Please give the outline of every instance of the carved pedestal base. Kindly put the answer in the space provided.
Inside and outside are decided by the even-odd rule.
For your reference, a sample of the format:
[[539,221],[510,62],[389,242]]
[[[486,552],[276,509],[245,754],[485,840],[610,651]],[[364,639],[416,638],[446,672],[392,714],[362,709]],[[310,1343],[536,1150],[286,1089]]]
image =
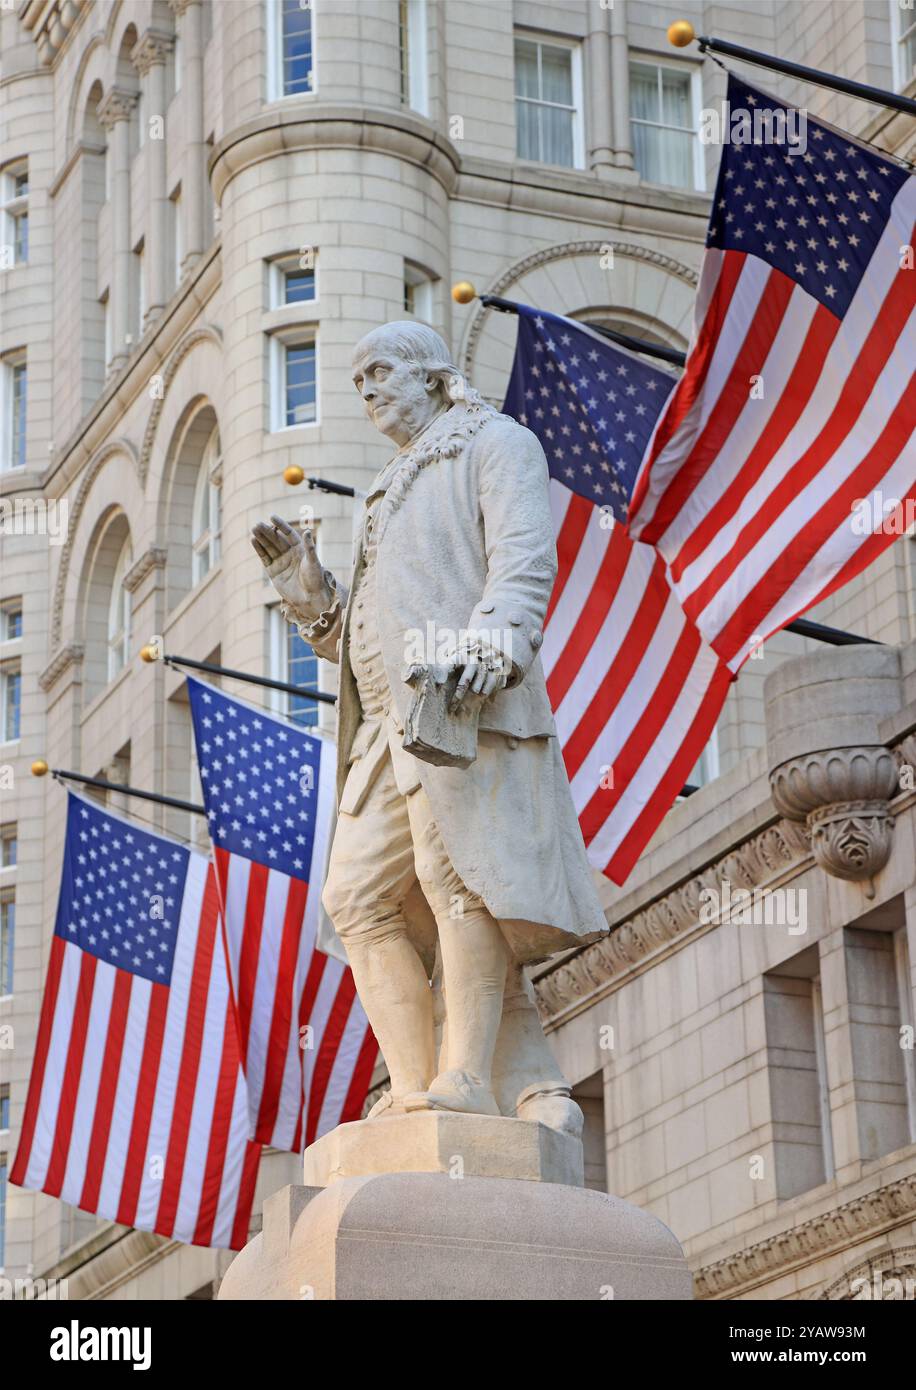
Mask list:
[[[306,1151],[306,1186],[289,1186],[265,1200],[263,1231],[235,1258],[221,1284],[220,1300],[398,1300],[429,1301],[671,1300],[692,1299],[692,1278],[677,1240],[657,1218],[615,1197],[569,1184],[582,1182],[580,1141],[525,1121],[432,1112],[344,1125]],[[353,1175],[353,1166],[371,1167],[371,1172]]]

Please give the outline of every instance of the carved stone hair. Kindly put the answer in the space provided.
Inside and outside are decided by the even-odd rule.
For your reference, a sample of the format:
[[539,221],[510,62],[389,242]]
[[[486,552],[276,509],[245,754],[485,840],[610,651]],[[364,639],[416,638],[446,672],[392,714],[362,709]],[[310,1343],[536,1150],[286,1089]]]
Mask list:
[[413,320],[389,322],[371,331],[361,339],[354,350],[354,361],[365,355],[371,346],[384,342],[387,351],[439,379],[444,397],[453,402],[470,400],[477,395],[469,385],[458,367],[451,362],[448,348],[443,338],[431,327]]

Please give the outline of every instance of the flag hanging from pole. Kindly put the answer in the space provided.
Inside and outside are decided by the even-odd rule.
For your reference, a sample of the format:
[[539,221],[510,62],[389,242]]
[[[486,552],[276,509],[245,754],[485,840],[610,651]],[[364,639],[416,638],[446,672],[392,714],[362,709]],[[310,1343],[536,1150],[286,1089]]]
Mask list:
[[378,1050],[348,967],[318,948],[321,891],[334,818],[335,748],[330,738],[268,713],[196,679],[187,679],[198,761],[213,849],[248,1097],[252,1138],[295,1153],[338,1124],[360,1117]]
[[693,338],[684,373],[660,418],[634,490],[629,519],[630,535],[659,549],[686,614],[733,672],[764,639],[856,576],[906,528],[916,489],[916,354],[916,271],[913,248],[916,178],[889,155],[798,112],[732,75],[727,86],[730,111],[749,115],[747,130],[792,129],[805,133],[796,144],[765,142],[724,145],[696,306]]
[[215,875],[206,857],[69,792],[65,852],[59,901],[20,1142],[10,1182],[48,1194],[110,1220],[192,1244],[239,1249],[246,1243],[261,1146],[249,1141],[246,1096],[219,924]]
[[732,677],[686,616],[671,588],[664,564],[652,547],[630,540],[623,525],[630,494],[646,446],[676,379],[575,321],[519,305],[517,349],[504,410],[536,433],[545,450],[551,479],[550,496],[557,540],[558,572],[547,613],[541,657],[573,797],[591,864],[621,884],[688,778],[711,735]]

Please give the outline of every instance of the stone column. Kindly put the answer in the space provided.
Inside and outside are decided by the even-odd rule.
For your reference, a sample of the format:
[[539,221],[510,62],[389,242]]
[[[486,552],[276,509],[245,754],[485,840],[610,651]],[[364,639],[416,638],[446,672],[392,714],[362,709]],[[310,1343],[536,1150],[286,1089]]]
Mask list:
[[202,7],[199,0],[169,0],[170,6],[179,18],[182,49],[182,88],[181,101],[184,118],[184,170],[181,193],[181,212],[183,219],[183,258],[179,271],[182,278],[199,259],[206,247],[206,217],[207,179],[204,122],[203,51]]
[[613,145],[615,166],[632,170],[634,166],[630,120],[629,97],[629,50],[627,34],[626,0],[616,0],[610,12],[610,53]]
[[586,73],[586,93],[587,149],[588,167],[600,175],[607,175],[615,165],[612,123],[611,58],[611,11],[595,0],[588,0],[587,31],[584,49]]
[[175,40],[171,34],[149,28],[140,39],[131,54],[131,59],[145,85],[146,147],[147,224],[144,238],[145,314],[141,332],[159,317],[169,296],[169,234],[165,124],[166,91],[165,82],[167,58]]
[[129,355],[129,347],[126,340],[129,332],[131,256],[130,215],[130,148],[129,125],[130,116],[137,99],[137,94],[120,88],[112,88],[99,106],[98,117],[108,136],[110,175],[112,274],[109,290],[109,312],[111,316],[112,356],[109,369],[116,373],[125,363]]

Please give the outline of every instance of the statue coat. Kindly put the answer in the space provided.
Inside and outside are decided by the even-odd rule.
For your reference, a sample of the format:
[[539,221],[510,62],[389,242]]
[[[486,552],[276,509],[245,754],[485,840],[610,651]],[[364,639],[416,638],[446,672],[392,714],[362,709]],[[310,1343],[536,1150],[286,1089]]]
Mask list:
[[[608,927],[596,893],[561,754],[538,651],[557,566],[545,454],[534,434],[472,394],[434,420],[420,438],[389,463],[379,476],[390,481],[377,509],[377,614],[384,666],[401,731],[413,691],[405,682],[412,637],[433,623],[437,632],[479,631],[508,654],[514,664],[508,687],[484,701],[480,711],[477,759],[465,770],[417,761],[417,770],[451,861],[461,878],[499,920],[518,960],[532,961],[607,933]],[[350,614],[349,597],[338,584],[341,606],[323,637],[309,636],[317,654],[339,662],[338,737],[338,801],[358,755],[353,746],[363,713],[347,655]],[[360,527],[354,546],[354,578],[363,563]]]

